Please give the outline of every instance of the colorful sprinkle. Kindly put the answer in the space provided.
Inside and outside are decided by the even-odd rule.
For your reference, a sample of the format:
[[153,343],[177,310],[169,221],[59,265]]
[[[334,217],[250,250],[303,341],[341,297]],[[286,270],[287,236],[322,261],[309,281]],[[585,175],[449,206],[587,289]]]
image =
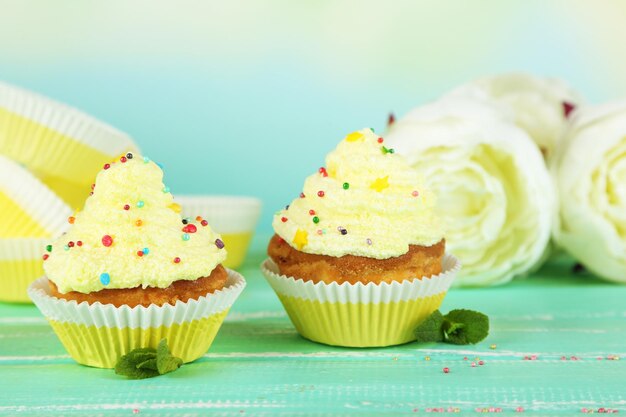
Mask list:
[[170,188],[166,186],[162,189],[163,193],[168,193],[170,192]]
[[73,241],[69,241],[71,242],[68,242],[67,246],[69,246],[71,248],[75,246],[75,243]]
[[68,245],[64,245],[64,250],[67,251],[70,249]]
[[149,163],[151,161],[149,157],[145,156],[143,158],[144,163]]
[[144,252],[140,250],[141,251],[137,251],[137,256],[142,257],[143,257],[144,253]]
[[381,144],[385,141],[384,140],[382,137],[379,137],[377,140],[378,143]]
[[346,182],[344,183],[343,184],[343,188],[344,190],[348,190],[350,188],[350,184]]
[[135,222],[135,224],[138,228],[139,227],[143,225],[143,221],[141,219],[137,219]]
[[125,156],[122,156],[120,159],[121,162],[124,163],[128,160],[127,159]]
[[575,110],[576,106],[572,103],[564,101],[562,104],[563,108],[563,113],[565,118],[569,118],[571,112]]
[[390,186],[388,182],[389,176],[385,176],[385,177],[378,178],[370,184],[370,188],[378,192],[381,192]]
[[450,371],[451,370],[447,367],[446,367],[444,368],[443,369],[443,373],[448,374]]
[[50,252],[52,251],[52,245],[47,245],[46,248],[47,251]]
[[425,356],[424,359],[426,361],[430,361],[431,360],[430,356]]
[[215,244],[218,249],[223,249],[225,246],[224,242],[220,239],[219,238],[215,240]]
[[491,344],[490,347],[491,350],[495,350],[497,347],[497,345],[495,344]]
[[371,246],[373,242],[372,241],[370,238],[367,238],[366,241],[367,245],[370,245]]
[[68,219],[68,223],[70,224],[74,224],[75,220],[75,217],[71,216]]
[[183,234],[182,235],[182,240],[184,241],[188,241],[190,238],[189,234],[185,233]]
[[139,208],[145,207],[143,206],[145,205],[144,201],[140,200],[136,203],[136,206]]
[[395,121],[395,115],[392,113],[390,113],[388,117],[387,126],[391,126]]
[[348,142],[354,142],[359,140],[363,138],[363,134],[357,131],[358,132],[353,132],[349,134],[345,137],[345,140]]
[[203,219],[201,216],[196,216],[196,221],[201,222]]
[[108,170],[110,168],[110,164],[106,163],[107,164],[104,164],[103,168],[104,170]]
[[337,229],[342,235],[346,235],[348,233],[346,229],[341,226],[338,226]]
[[298,229],[295,234],[293,239],[293,243],[296,245],[299,250],[301,249],[308,244],[308,234],[305,230],[299,229]]
[[306,197],[304,193],[300,193],[300,198],[305,198]]
[[46,261],[49,257],[49,255],[48,254],[44,254],[42,258],[43,258],[43,261]]
[[126,204],[127,205],[124,205],[123,209],[127,211],[130,209],[130,205]]
[[320,220],[319,217],[315,216],[315,218],[314,216],[312,220],[315,224],[319,223]]
[[320,167],[318,171],[323,177],[328,177],[328,174],[325,167]]
[[109,235],[104,235],[101,240],[103,245],[106,247],[110,247],[113,243],[113,238]]
[[325,196],[325,192],[320,190],[317,194],[320,198]]
[[414,191],[410,194],[414,197],[418,197],[419,196],[419,192],[415,190],[416,191]]
[[149,252],[149,248],[143,248],[143,250],[142,250],[145,255],[149,254],[150,250]]
[[186,233],[196,233],[197,231],[197,227],[193,224],[189,223],[191,224],[188,224],[184,227],[183,227],[182,231]]
[[181,220],[184,225],[188,224],[189,222],[188,218],[184,218]]
[[208,221],[206,220],[202,220],[201,223],[202,226],[205,227],[208,225]]
[[126,158],[130,160],[131,159],[133,159],[133,154],[130,152],[129,151],[126,155]]
[[281,221],[284,223],[288,221],[288,218],[284,217],[281,217]]
[[177,264],[181,262],[181,259],[179,257],[175,257],[173,260],[173,262]]
[[104,272],[105,273],[101,273],[100,277],[100,281],[102,284],[103,285],[109,285],[110,281],[110,276],[108,273]]
[[323,233],[324,232],[320,229],[318,229],[317,232],[318,235],[322,235]]
[[309,213],[312,217],[313,216],[316,214],[315,210],[311,209],[310,211],[309,209]]

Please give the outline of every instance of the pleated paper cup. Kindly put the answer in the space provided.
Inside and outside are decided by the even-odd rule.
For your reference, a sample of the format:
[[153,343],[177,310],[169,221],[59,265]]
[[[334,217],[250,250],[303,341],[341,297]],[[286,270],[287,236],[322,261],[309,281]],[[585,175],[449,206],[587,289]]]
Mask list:
[[27,294],[27,290],[30,284],[37,279],[43,276],[42,256],[45,250],[45,246],[49,243],[49,238],[0,238],[0,301],[11,302],[30,303],[31,301]]
[[261,266],[262,272],[278,296],[298,332],[304,337],[313,341],[330,345],[349,347],[382,347],[403,344],[416,340],[415,333],[417,326],[431,314],[439,308],[460,267],[460,263],[454,256],[446,254],[442,261],[443,272],[433,277],[378,284],[317,283],[279,274],[278,266],[269,258]]
[[81,364],[101,368],[113,368],[120,357],[136,348],[151,347],[156,348],[159,342],[165,337],[173,355],[182,359],[185,363],[193,361],[207,352],[230,308],[245,287],[245,279],[235,271],[229,270],[226,286],[221,290],[184,303],[179,301],[174,305],[153,306],[147,307],[139,306],[132,308],[127,306],[117,307],[111,304],[93,303],[69,301],[51,296],[47,278],[38,279],[28,288],[29,295],[53,328],[62,343],[72,358]]
[[261,201],[253,197],[231,196],[186,196],[174,196],[174,200],[181,205],[183,216],[194,218],[199,215],[206,219],[211,227],[220,234],[226,246],[228,255],[224,265],[231,268],[237,268],[242,264],[250,244],[261,210]]
[[80,111],[42,96],[5,83],[0,83],[0,153],[22,163],[39,176],[50,176],[88,186],[92,183],[99,170],[103,165],[122,153],[137,151],[137,147],[128,135]]
[[71,209],[53,192],[26,169],[15,161],[0,155],[0,238],[27,237],[56,237],[66,230],[68,225],[67,219],[72,213]]

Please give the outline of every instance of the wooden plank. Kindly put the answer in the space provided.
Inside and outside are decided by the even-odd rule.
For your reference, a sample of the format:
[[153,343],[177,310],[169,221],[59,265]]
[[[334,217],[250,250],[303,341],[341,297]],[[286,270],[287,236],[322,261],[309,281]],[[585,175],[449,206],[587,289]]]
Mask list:
[[[431,408],[474,413],[490,407],[511,412],[520,407],[534,415],[569,415],[584,408],[611,408],[626,412],[626,361],[608,359],[611,355],[626,356],[626,287],[605,283],[586,275],[571,275],[567,260],[554,261],[532,277],[503,287],[484,289],[452,290],[445,300],[443,310],[461,307],[477,309],[491,315],[492,332],[487,341],[475,346],[461,347],[442,344],[408,345],[383,349],[347,349],[316,344],[297,336],[277,299],[257,269],[263,257],[263,240],[258,240],[242,271],[248,281],[248,287],[236,304],[207,355],[173,374],[144,381],[128,381],[109,371],[78,366],[69,358],[46,322],[32,306],[0,304],[0,414],[41,415],[132,415],[135,409],[142,415],[240,415],[365,415],[425,413]],[[484,365],[471,366],[478,356]],[[442,372],[444,367],[450,368],[449,375]]]

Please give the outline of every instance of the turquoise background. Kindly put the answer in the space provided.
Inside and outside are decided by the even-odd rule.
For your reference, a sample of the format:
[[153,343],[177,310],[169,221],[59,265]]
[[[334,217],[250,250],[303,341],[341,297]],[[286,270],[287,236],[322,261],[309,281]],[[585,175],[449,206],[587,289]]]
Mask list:
[[368,125],[382,132],[389,111],[401,115],[416,105],[433,99],[455,86],[476,77],[510,70],[521,70],[565,78],[593,103],[619,97],[626,93],[626,62],[623,58],[625,3],[617,1],[503,1],[497,0],[372,2],[350,1],[291,2],[287,1],[214,2],[186,1],[28,1],[0,1],[0,78],[78,107],[133,135],[146,154],[164,164],[166,181],[175,193],[241,194],[262,197],[265,207],[259,229],[269,232],[271,213],[299,194],[304,177],[323,165],[323,156],[348,132]]

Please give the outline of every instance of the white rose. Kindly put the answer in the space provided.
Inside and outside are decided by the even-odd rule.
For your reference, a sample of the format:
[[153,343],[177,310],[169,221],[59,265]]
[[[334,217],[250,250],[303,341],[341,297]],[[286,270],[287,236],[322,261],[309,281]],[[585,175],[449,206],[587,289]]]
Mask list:
[[542,260],[551,234],[551,225],[556,209],[555,192],[547,169],[540,152],[526,133],[514,125],[503,120],[498,112],[471,99],[449,98],[416,109],[392,125],[385,139],[389,146],[407,157],[412,165],[422,174],[438,200],[438,211],[445,226],[448,249],[462,260],[463,268],[456,281],[457,285],[488,285],[504,283],[531,270]]
[[601,106],[584,108],[577,110],[561,145],[557,150],[552,168],[560,199],[560,216],[555,228],[555,240],[589,269],[601,277],[626,284],[626,100]]
[[459,87],[451,92],[449,96],[459,96],[470,97],[476,100],[493,103],[519,127],[526,131],[539,147],[546,158],[550,158],[556,146],[566,127],[567,116],[572,109],[582,103],[581,97],[563,81],[555,78],[544,78],[521,73],[510,73],[479,79]]

